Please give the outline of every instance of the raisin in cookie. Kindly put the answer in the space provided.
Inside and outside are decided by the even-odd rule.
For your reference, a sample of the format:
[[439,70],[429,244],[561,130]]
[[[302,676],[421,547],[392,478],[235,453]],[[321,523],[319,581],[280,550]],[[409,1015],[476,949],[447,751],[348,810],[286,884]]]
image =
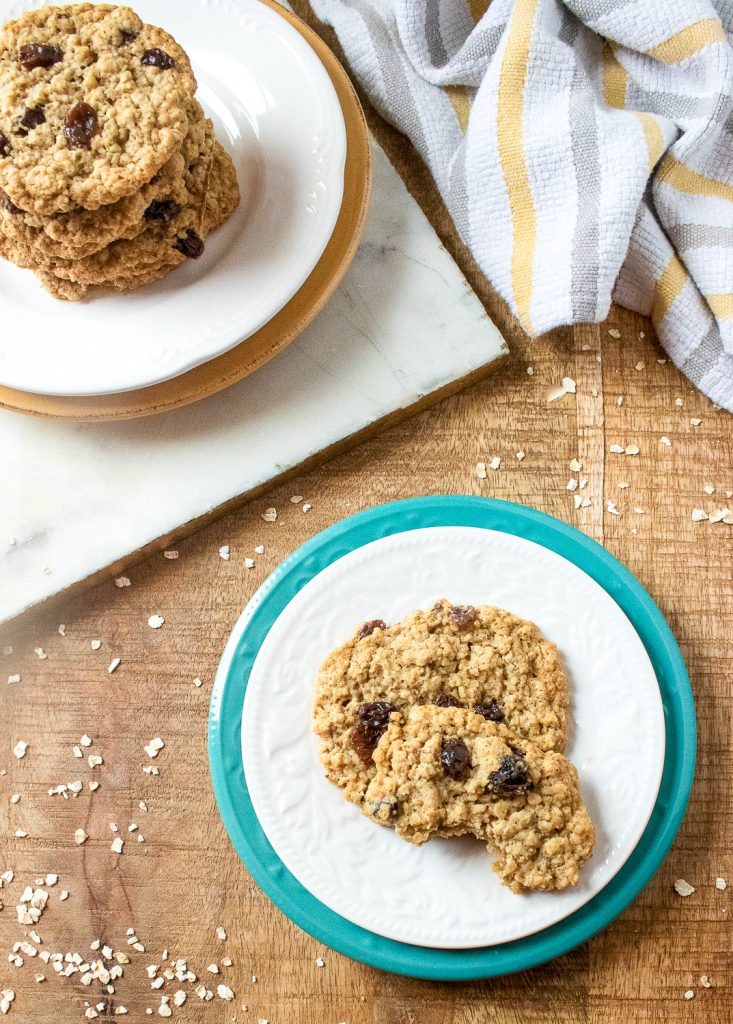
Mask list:
[[27,12],[0,31],[0,190],[19,209],[47,216],[81,207],[92,210],[134,193],[150,180],[181,145],[188,128],[187,111],[197,84],[185,51],[164,30],[144,24],[130,8],[103,5],[81,4],[64,7],[47,7]]
[[160,218],[135,239],[117,242],[81,261],[59,261],[50,269],[37,271],[37,276],[46,289],[55,297],[73,300],[81,299],[91,286],[121,291],[129,291],[159,279],[189,259],[198,259],[204,251],[204,239],[231,216],[240,201],[236,175],[231,159],[212,135],[210,124],[207,147],[185,174],[185,190],[179,206],[174,200],[173,205],[162,210]]
[[393,716],[374,753],[376,772],[365,794],[362,811],[374,821],[394,828],[401,838],[419,845],[431,837],[470,834],[486,841],[495,858],[493,867],[503,883],[516,892],[531,890],[561,890],[578,883],[580,869],[592,854],[596,833],[580,797],[577,770],[561,753],[543,750],[467,709],[421,706]]
[[392,627],[379,620],[365,623],[352,639],[330,654],[319,671],[314,709],[314,728],[321,741],[320,757],[328,778],[342,789],[347,799],[360,803],[375,771],[372,754],[394,711],[405,712],[416,705],[458,706],[476,710],[487,720],[504,723],[517,735],[534,743],[542,750],[564,750],[567,725],[568,693],[565,675],[555,646],[546,640],[535,625],[496,607],[455,606],[441,600],[427,611],[416,611]]
[[188,113],[189,127],[183,143],[148,183],[135,193],[94,210],[79,209],[45,218],[20,210],[6,197],[0,196],[0,235],[3,239],[3,255],[17,265],[33,268],[52,265],[55,259],[83,259],[117,240],[134,238],[145,230],[177,188],[181,186],[186,168],[202,151],[206,129],[206,118],[199,103],[193,99]]

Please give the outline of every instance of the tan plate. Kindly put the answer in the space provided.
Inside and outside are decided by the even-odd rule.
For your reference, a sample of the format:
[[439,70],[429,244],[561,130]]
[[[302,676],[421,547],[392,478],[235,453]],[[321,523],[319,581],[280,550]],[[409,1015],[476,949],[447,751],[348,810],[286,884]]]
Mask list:
[[145,388],[106,396],[68,397],[41,395],[0,386],[0,407],[31,415],[86,421],[122,420],[160,413],[194,402],[220,391],[251,374],[291,343],[318,314],[340,283],[354,256],[364,229],[371,190],[371,160],[368,129],[360,103],[344,70],[328,47],[312,29],[273,0],[260,0],[290,22],[312,47],[328,72],[338,96],[345,120],[347,140],[343,202],[332,236],[318,263],[297,293],[267,324],[233,349],[173,379]]

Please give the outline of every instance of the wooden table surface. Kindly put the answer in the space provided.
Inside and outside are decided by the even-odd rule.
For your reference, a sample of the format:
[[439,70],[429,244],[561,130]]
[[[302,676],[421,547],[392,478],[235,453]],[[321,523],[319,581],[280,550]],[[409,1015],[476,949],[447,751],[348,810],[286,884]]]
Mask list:
[[[173,1020],[283,1024],[453,1024],[556,1022],[695,1021],[728,1024],[733,1016],[731,933],[733,870],[731,659],[733,652],[733,526],[691,521],[691,509],[733,506],[733,417],[716,409],[663,357],[647,321],[617,309],[606,324],[559,331],[533,342],[521,336],[459,242],[429,177],[407,142],[370,113],[371,125],[510,343],[513,358],[492,378],[367,442],[358,449],[292,481],[179,544],[177,561],[158,554],[129,570],[129,589],[107,583],[51,612],[20,619],[0,635],[1,676],[20,674],[22,682],[0,687],[0,872],[12,867],[15,879],[0,890],[0,988],[16,992],[8,1019],[34,1024],[85,1020],[85,1010],[106,998],[99,981],[85,988],[78,973],[63,978],[26,951],[20,968],[6,961],[16,941],[91,958],[90,943],[99,938],[131,959],[100,1019],[142,1021],[178,983],[153,991],[145,967],[182,957],[211,991],[222,981],[234,991],[234,1000],[202,1003],[187,983],[187,1003],[173,1010]],[[206,730],[209,691],[222,647],[245,602],[281,559],[315,533],[355,511],[394,499],[438,493],[491,495],[536,507],[579,527],[619,557],[651,592],[674,630],[689,668],[697,706],[699,746],[696,780],[686,818],[668,859],[642,894],[606,931],[550,965],[503,979],[471,984],[440,984],[405,979],[369,969],[325,948],[290,923],[261,893],[235,855],[217,813],[207,771]],[[40,946],[16,920],[15,906],[24,887],[50,872],[60,875],[36,930]],[[582,475],[592,506],[577,511],[565,484]],[[577,381],[577,393],[548,404],[546,393],[566,375]],[[86,789],[75,799],[48,795],[48,789],[80,778]],[[475,466],[501,455],[501,469],[478,480]],[[142,746],[157,735],[166,743],[153,762]],[[111,851],[113,821],[126,841],[121,857]],[[72,750],[85,732],[94,741],[79,761]],[[639,446],[638,457],[609,454],[615,444]],[[267,549],[249,572],[242,563],[260,543]],[[684,899],[671,886],[681,876],[696,888]],[[288,499],[296,493],[313,505],[306,515]],[[151,630],[146,621],[154,612],[166,617],[163,629]],[[145,952],[127,946],[127,928],[133,928]],[[30,745],[22,760],[10,752],[20,738]],[[274,525],[260,518],[268,505],[279,509]],[[105,763],[90,769],[86,757],[101,754]],[[159,766],[158,777],[142,773],[144,763]],[[714,887],[717,875],[729,879],[727,892]],[[73,837],[80,827],[90,836],[82,846]],[[568,469],[573,457],[583,462],[582,474]],[[217,554],[224,543],[232,548],[229,562]],[[122,660],[114,675],[106,671],[113,656]],[[611,498],[621,515],[605,510]]]

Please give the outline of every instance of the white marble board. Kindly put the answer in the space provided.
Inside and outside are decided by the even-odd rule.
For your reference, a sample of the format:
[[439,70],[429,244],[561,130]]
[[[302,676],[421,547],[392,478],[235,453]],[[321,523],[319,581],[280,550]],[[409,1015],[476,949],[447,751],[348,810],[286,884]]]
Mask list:
[[84,424],[31,418],[0,409],[0,478],[4,483],[0,505],[0,621],[7,620],[164,537],[175,533],[234,498],[245,495],[335,444],[495,363],[506,354],[506,344],[381,149],[374,144],[374,196],[365,235],[349,273],[326,308],[293,345],[251,377],[197,404],[152,418],[122,422]]

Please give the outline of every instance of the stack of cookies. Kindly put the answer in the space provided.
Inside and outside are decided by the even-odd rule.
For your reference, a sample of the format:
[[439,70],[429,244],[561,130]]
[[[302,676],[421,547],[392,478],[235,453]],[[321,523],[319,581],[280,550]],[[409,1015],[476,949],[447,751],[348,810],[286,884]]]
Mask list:
[[201,257],[206,237],[230,217],[240,201],[234,164],[214,136],[213,126],[194,97],[197,85],[187,54],[166,31],[146,24],[128,7],[84,4],[29,11],[0,32],[0,256],[35,272],[43,286],[56,298],[80,300],[91,287],[128,291],[158,279],[186,261]]
[[537,626],[496,607],[455,606],[442,599],[427,611],[417,611],[392,627],[377,619],[364,623],[353,638],[330,654],[320,669],[314,711],[315,730],[321,740],[320,757],[328,778],[375,823],[393,828],[402,839],[420,845],[432,837],[472,835],[486,842],[498,877],[514,892],[561,890],[578,883],[580,869],[592,854],[596,832],[581,799],[577,770],[563,754],[566,742],[569,698],[566,678],[555,646],[543,637]]

